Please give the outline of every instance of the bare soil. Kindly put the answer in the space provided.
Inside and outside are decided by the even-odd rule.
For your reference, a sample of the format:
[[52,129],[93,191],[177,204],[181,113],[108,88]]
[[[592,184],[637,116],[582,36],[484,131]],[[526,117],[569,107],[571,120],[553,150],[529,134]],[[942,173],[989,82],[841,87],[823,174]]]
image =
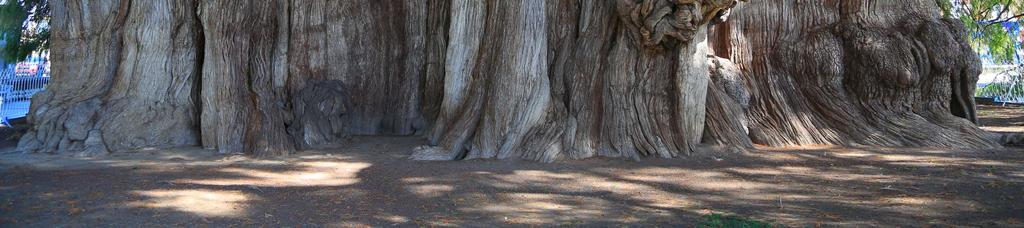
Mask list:
[[1024,106],[1007,106],[983,105],[978,109],[979,121],[979,125],[981,125],[983,129],[994,132],[1011,133],[1024,133]]
[[[78,158],[10,153],[0,156],[0,226],[31,227],[88,227],[187,226],[192,227],[273,226],[311,227],[394,226],[694,226],[708,213],[723,213],[795,227],[810,226],[1024,226],[1024,149],[1014,148],[986,151],[970,151],[935,148],[762,148],[747,150],[708,147],[690,158],[637,160],[595,159],[548,164],[522,161],[501,161],[419,162],[406,159],[412,148],[426,143],[417,137],[358,137],[336,149],[304,152],[284,159],[261,160],[235,155],[222,155],[196,148],[140,151],[97,158]],[[982,124],[994,131],[1014,131],[1024,125],[1024,110],[982,107]]]

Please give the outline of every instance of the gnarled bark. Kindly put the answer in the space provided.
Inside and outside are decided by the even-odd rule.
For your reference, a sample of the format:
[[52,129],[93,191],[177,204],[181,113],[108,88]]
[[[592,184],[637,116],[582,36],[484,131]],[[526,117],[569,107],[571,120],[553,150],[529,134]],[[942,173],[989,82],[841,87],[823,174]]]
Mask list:
[[749,137],[749,125],[748,114],[751,97],[747,83],[741,70],[729,60],[713,56],[708,58],[711,81],[708,88],[706,109],[708,113],[703,138],[704,143],[742,147],[752,147],[753,143]]
[[54,84],[35,98],[30,119],[34,126],[20,147],[33,152],[71,151],[92,154],[152,147],[200,145],[226,153],[240,152],[258,156],[286,155],[295,150],[337,145],[350,135],[425,135],[431,144],[416,149],[412,158],[428,160],[511,158],[545,161],[599,157],[681,157],[701,142],[748,147],[756,143],[776,146],[817,144],[907,146],[998,147],[968,121],[975,118],[970,95],[979,70],[979,61],[967,46],[959,23],[939,16],[933,0],[852,1],[758,0],[736,6],[736,0],[618,0],[614,1],[466,0],[383,1],[277,0],[265,2],[242,2],[225,0],[183,1],[54,0]]
[[287,1],[279,0],[268,2],[240,2],[229,0],[215,0],[201,2],[199,16],[204,29],[205,43],[202,77],[202,115],[201,126],[203,145],[209,148],[215,148],[222,153],[247,153],[258,156],[288,155],[295,147],[285,128],[288,120],[285,83],[289,76],[282,71],[274,68],[274,63],[283,63],[288,53],[282,46],[287,42],[278,42],[287,39],[279,29],[287,25],[287,10]]
[[[437,146],[420,148],[413,154],[416,159],[501,158],[517,157],[550,162],[562,158],[580,159],[594,156],[625,157],[673,157],[689,152],[692,145],[699,143],[703,132],[705,93],[708,81],[706,62],[706,27],[715,14],[733,5],[734,1],[629,1],[584,1],[579,4],[527,2],[516,4],[499,1],[488,3],[453,1],[451,42],[466,45],[449,47],[449,69],[446,82],[447,95],[438,124],[431,139]],[[573,15],[579,15],[580,28],[559,21],[573,20]],[[536,53],[546,64],[522,55]],[[522,44],[524,38],[516,36],[532,37],[529,44]]]
[[32,130],[22,138],[19,147],[23,150],[33,152],[74,152],[80,155],[93,155],[139,148],[193,145],[197,142],[195,88],[198,31],[194,1],[124,1],[114,0],[92,1],[67,0],[53,2],[53,80],[46,91],[34,97],[29,119],[34,125]]
[[[292,1],[293,7],[289,62],[289,86],[293,94],[312,84],[308,81],[338,81],[343,91],[349,95],[347,103],[352,104],[341,117],[346,124],[341,132],[325,132],[301,128],[319,122],[297,123],[295,131],[308,135],[412,135],[426,126],[421,110],[422,83],[426,58],[425,47],[427,14],[425,1],[377,1],[371,0],[339,1],[313,0],[309,1]],[[293,104],[315,106],[321,99],[293,99]],[[313,145],[318,144],[297,140],[301,145]]]
[[934,1],[918,0],[870,1],[812,1],[781,0],[777,1],[754,1],[736,8],[729,21],[718,28],[716,52],[736,63],[751,88],[753,98],[750,109],[750,137],[756,143],[775,146],[824,144],[837,145],[936,146],[968,148],[989,148],[999,146],[987,139],[988,135],[968,121],[974,119],[973,89],[980,69],[979,59],[967,45],[962,25],[954,20],[941,18]]

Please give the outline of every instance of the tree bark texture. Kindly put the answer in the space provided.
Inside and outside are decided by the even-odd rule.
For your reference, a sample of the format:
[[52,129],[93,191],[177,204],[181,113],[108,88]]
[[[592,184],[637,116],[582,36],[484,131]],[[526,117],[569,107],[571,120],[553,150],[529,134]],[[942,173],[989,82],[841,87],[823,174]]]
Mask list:
[[19,147],[31,152],[76,152],[82,156],[149,147],[167,147],[197,144],[198,138],[196,99],[198,38],[199,29],[196,19],[196,2],[163,0],[145,1],[110,0],[88,1],[51,1],[53,9],[52,59],[53,63],[52,82],[45,91],[34,97],[29,118],[33,125],[32,131],[22,137]]
[[18,145],[25,151],[89,155],[143,148],[200,145],[226,153],[245,153],[257,156],[286,155],[296,150],[336,146],[352,135],[424,135],[430,143],[412,151],[413,159],[432,160],[489,159],[524,159],[546,162],[599,156],[632,158],[685,156],[700,142],[749,147],[756,143],[776,146],[819,144],[852,145],[998,147],[968,120],[975,118],[970,96],[980,68],[979,61],[966,45],[961,25],[940,17],[933,1],[813,1],[779,0],[738,3],[734,0],[618,0],[614,1],[464,0],[376,1],[286,0],[260,1],[201,0],[188,1],[54,0],[54,79],[47,91],[34,97],[30,118],[33,128]]
[[965,40],[963,25],[952,19],[942,19],[933,0],[901,0],[805,1],[787,0],[783,1],[753,1],[735,8],[728,22],[717,27],[714,37],[716,53],[735,62],[751,94],[749,112],[749,135],[754,143],[776,146],[824,144],[829,145],[932,146],[967,148],[988,148],[1000,146],[989,140],[989,135],[972,124],[976,119],[973,98],[975,84],[980,71],[980,62]]
[[281,0],[256,2],[244,4],[231,0],[211,0],[200,3],[198,14],[204,31],[204,50],[200,98],[202,98],[201,127],[202,144],[209,148],[214,148],[223,153],[250,153],[257,156],[286,155],[293,150],[294,144],[286,132],[287,119],[286,88],[287,73],[274,67],[284,64],[287,52],[283,46],[287,44],[287,33],[279,32],[280,28],[287,26],[287,17],[279,16],[287,13],[287,1]]

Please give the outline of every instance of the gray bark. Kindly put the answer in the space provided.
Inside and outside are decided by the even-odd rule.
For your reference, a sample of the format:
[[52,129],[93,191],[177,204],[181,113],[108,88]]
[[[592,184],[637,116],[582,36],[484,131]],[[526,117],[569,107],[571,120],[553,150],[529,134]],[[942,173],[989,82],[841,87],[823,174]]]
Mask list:
[[287,19],[279,15],[286,13],[287,6],[285,0],[240,3],[232,0],[214,0],[201,2],[199,16],[202,23],[205,40],[202,74],[202,100],[201,125],[202,142],[205,147],[217,149],[220,153],[247,153],[258,156],[288,155],[295,147],[285,130],[288,118],[287,113],[285,80],[289,76],[274,68],[273,64],[288,54],[279,46],[283,43],[278,41],[286,38],[277,30],[282,26],[287,26]]
[[87,155],[144,148],[200,145],[226,153],[245,153],[256,156],[288,155],[296,150],[337,146],[353,135],[424,135],[430,143],[413,151],[412,158],[428,160],[492,159],[524,159],[546,162],[599,156],[632,158],[685,156],[700,142],[744,147],[824,144],[902,146],[999,147],[969,121],[976,118],[971,97],[980,62],[964,41],[962,25],[939,16],[933,0],[853,1],[813,1],[779,0],[739,3],[733,0],[619,0],[613,1],[467,0],[379,1],[284,0],[243,2],[224,0],[184,1],[54,0],[53,84],[35,98],[29,120],[34,125],[18,146],[29,152],[70,152]]
[[193,145],[197,143],[195,88],[198,30],[195,18],[195,2],[162,0],[150,1],[122,1],[116,0],[88,1],[69,0],[51,2],[53,9],[52,82],[46,91],[34,97],[29,119],[33,124],[32,130],[22,138],[19,147],[28,152],[73,152],[79,155],[93,155],[139,148]]
[[997,147],[988,134],[973,125],[974,116],[973,89],[980,71],[980,61],[967,44],[962,24],[952,19],[942,19],[934,0],[855,1],[812,1],[780,0],[776,1],[754,1],[737,7],[728,21],[716,28],[716,53],[735,62],[751,89],[752,99],[749,112],[750,138],[756,143],[774,146],[809,145],[939,146],[965,148],[988,148]]
[[[311,0],[290,2],[293,12],[290,26],[288,87],[292,96],[291,102],[296,122],[291,124],[289,129],[296,143],[304,148],[333,144],[350,135],[410,135],[424,130],[427,124],[421,111],[424,89],[424,79],[427,57],[427,1],[339,1]],[[434,82],[439,78],[436,66],[432,66],[428,82]],[[432,52],[433,61],[439,61],[436,52]],[[327,93],[319,93],[315,91],[332,91]],[[435,84],[430,89],[437,90]],[[439,20],[436,15],[432,19]]]
[[[688,153],[693,145],[699,143],[704,129],[705,93],[708,83],[706,60],[706,27],[712,15],[732,5],[732,1],[705,1],[682,3],[657,1],[594,1],[546,3],[528,1],[523,3],[454,1],[450,41],[464,45],[449,46],[446,102],[431,138],[435,146],[419,148],[414,154],[415,159],[438,160],[515,157],[541,161],[552,161],[565,158],[576,159],[599,156],[639,158],[644,157],[673,157]],[[537,56],[524,59],[523,55],[532,53]]]

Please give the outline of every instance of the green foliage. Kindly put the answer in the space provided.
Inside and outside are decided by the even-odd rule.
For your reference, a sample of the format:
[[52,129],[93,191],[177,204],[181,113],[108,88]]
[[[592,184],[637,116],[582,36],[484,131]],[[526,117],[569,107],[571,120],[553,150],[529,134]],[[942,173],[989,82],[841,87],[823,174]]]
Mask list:
[[944,16],[949,18],[952,14],[952,7],[953,7],[952,3],[948,0],[936,0],[936,2],[940,7]]
[[1014,58],[1016,49],[1015,46],[1017,42],[1000,24],[995,26],[984,26],[977,28],[980,32],[981,35],[978,36],[974,45],[982,48],[987,47],[990,55],[992,56],[994,61],[998,63],[1012,63]]
[[766,222],[748,219],[740,217],[733,215],[725,215],[714,213],[704,216],[705,220],[699,227],[710,228],[765,228],[778,227]]
[[19,61],[23,60],[34,51],[44,50],[49,48],[49,44],[50,32],[48,26],[37,26],[46,24],[49,20],[49,9],[48,0],[0,0],[0,38],[4,44],[0,58],[9,61]]
[[980,87],[977,92],[978,96],[985,97],[1001,97],[1009,95],[1009,97],[1019,97],[1024,93],[1019,86],[1015,86],[1013,83],[1003,82],[997,83],[992,83],[983,87]]
[[936,0],[946,17],[954,17],[963,22],[971,39],[971,46],[979,51],[987,51],[996,63],[1013,63],[1016,47],[1020,45],[1019,41],[1007,30],[1001,24],[1005,22],[1016,23],[1016,19],[1024,18],[1024,1],[1012,0]]
[[[992,56],[992,60],[998,64],[1007,64],[1014,63],[1014,59],[1021,60],[1017,53],[1018,49],[1022,45],[1020,39],[1004,27],[1002,23],[1019,23],[1024,17],[1024,0],[936,0],[946,17],[954,17],[964,23],[967,30],[971,46],[977,51],[982,52],[986,51]],[[976,96],[985,97],[1024,98],[1024,63],[1017,61],[1019,65],[1013,69],[1003,72],[998,76],[999,80],[977,90]]]

